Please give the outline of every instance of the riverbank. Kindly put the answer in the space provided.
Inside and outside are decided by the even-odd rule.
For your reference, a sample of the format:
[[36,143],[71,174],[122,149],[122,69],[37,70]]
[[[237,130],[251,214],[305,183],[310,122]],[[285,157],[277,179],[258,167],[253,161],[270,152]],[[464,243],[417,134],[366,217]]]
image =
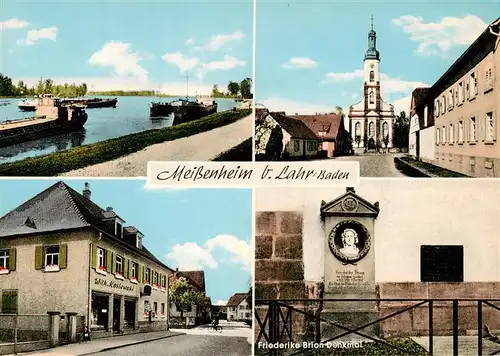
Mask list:
[[[180,139],[202,133],[234,123],[250,115],[252,110],[236,110],[222,112],[211,115],[199,120],[171,127],[149,130],[70,149],[41,156],[26,159],[19,161],[0,165],[0,176],[54,176],[111,161],[135,153],[151,146],[166,142]],[[211,145],[217,145],[219,141],[226,139],[228,137],[214,137],[212,141],[205,142],[197,147],[199,151],[208,151]],[[238,142],[218,152],[213,156],[242,142],[252,134],[252,126],[249,126],[245,137],[238,137]],[[98,172],[94,172],[93,176],[102,176]],[[141,175],[145,175],[145,171],[141,171]]]
[[[210,130],[205,131],[198,134],[149,146],[143,150],[121,157],[117,159],[93,165],[61,174],[62,176],[83,177],[145,177],[147,174],[147,163],[150,161],[210,161],[222,153],[230,150],[252,135],[252,126],[253,122],[252,115],[249,115],[230,124]],[[251,160],[251,154],[248,159]]]

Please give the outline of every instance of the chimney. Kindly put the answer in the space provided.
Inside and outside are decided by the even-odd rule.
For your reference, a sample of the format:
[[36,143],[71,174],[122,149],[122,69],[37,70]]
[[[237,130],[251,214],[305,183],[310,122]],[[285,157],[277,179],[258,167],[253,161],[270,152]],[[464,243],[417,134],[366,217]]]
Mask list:
[[88,182],[85,182],[85,187],[82,193],[82,194],[86,199],[90,200],[91,198],[91,194],[90,187]]

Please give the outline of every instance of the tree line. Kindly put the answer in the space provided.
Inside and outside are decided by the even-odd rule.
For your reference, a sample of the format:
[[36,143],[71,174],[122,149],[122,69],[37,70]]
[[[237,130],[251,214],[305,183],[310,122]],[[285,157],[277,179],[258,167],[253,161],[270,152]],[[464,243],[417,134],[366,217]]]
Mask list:
[[212,89],[212,97],[217,98],[233,98],[248,99],[252,99],[253,95],[251,91],[252,87],[252,78],[246,78],[239,82],[229,81],[229,82],[225,91],[220,89],[218,85],[214,85]]
[[119,90],[113,90],[111,91],[94,91],[88,92],[88,95],[101,96],[148,96],[169,97],[173,97],[174,95],[169,94],[165,94],[152,90],[133,90],[129,91]]
[[74,83],[70,84],[66,83],[62,84],[54,84],[53,80],[40,78],[36,85],[30,87],[20,79],[15,85],[10,77],[0,74],[0,97],[23,97],[34,96],[42,94],[52,94],[56,96],[67,97],[76,97],[85,96],[87,93],[87,85],[84,83],[78,85]]

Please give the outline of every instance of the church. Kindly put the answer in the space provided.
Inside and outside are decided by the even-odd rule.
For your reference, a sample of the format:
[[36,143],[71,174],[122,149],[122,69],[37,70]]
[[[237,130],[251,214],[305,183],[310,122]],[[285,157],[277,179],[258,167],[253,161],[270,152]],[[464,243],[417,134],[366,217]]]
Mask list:
[[378,147],[383,148],[392,148],[393,129],[395,118],[394,109],[393,105],[384,102],[381,96],[380,75],[380,54],[376,47],[376,33],[373,28],[373,18],[372,16],[371,30],[368,36],[368,47],[364,59],[364,84],[363,97],[361,101],[349,107],[349,126],[352,138],[354,151],[357,153],[367,150],[374,150]]

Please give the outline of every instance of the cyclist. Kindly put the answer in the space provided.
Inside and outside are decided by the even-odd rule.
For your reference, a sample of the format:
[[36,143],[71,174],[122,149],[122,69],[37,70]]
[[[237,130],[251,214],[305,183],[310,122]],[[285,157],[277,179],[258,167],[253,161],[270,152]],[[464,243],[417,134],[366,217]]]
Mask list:
[[219,314],[216,314],[212,322],[212,325],[215,330],[216,328],[219,324],[219,318],[220,318]]

